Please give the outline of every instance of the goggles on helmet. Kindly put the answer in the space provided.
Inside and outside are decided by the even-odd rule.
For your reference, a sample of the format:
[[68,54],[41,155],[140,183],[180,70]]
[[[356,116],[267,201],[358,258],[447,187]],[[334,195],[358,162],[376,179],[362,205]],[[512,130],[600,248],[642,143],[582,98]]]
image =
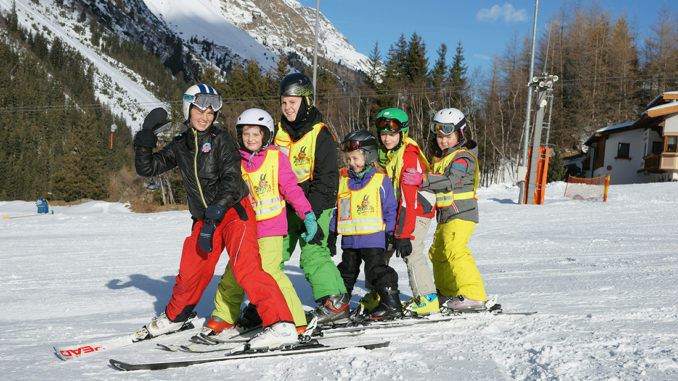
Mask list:
[[184,94],[183,100],[190,103],[194,105],[203,111],[210,107],[216,112],[220,110],[222,106],[222,99],[220,95],[216,94],[203,93],[199,93],[194,95]]
[[342,142],[342,150],[343,152],[347,152],[355,150],[365,146],[365,142],[360,141],[356,140],[350,140]]
[[399,120],[391,118],[382,118],[377,119],[375,123],[379,132],[383,131],[400,132],[403,128],[403,126]]
[[430,128],[431,132],[436,133],[436,134],[440,132],[444,134],[444,135],[448,135],[452,133],[456,130],[462,128],[465,124],[465,119],[462,119],[458,124],[450,123],[440,123],[435,121],[431,123]]

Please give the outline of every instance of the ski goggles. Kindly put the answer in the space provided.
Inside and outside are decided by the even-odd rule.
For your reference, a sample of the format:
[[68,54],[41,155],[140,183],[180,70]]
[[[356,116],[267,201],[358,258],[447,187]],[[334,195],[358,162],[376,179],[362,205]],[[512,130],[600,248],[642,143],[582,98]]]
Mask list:
[[355,150],[365,146],[365,143],[361,141],[353,140],[348,140],[350,141],[346,141],[342,142],[342,150],[343,152],[347,152]]
[[375,122],[378,131],[383,131],[400,132],[402,129],[407,127],[407,125],[403,125],[399,120],[391,118],[387,118],[381,117],[383,118],[378,118]]
[[430,131],[436,134],[440,132],[445,135],[448,135],[452,133],[456,130],[462,129],[465,126],[466,122],[465,118],[460,121],[460,122],[456,124],[452,123],[446,123],[432,122],[430,126]]
[[222,106],[222,99],[220,95],[216,94],[203,93],[199,93],[194,95],[184,94],[183,100],[192,104],[197,107],[201,110],[205,110],[210,107],[216,112],[220,110]]

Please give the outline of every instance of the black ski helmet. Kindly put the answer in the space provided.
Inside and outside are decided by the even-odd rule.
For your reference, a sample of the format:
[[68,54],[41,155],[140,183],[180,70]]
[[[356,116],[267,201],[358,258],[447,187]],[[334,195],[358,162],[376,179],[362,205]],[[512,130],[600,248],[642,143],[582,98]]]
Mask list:
[[364,153],[366,166],[378,161],[378,145],[376,137],[368,130],[357,130],[351,132],[345,136],[342,142],[342,151],[347,152],[359,149]]
[[314,102],[314,89],[313,84],[309,77],[302,73],[291,73],[283,78],[279,86],[279,97],[286,96],[298,96],[306,99],[309,108]]

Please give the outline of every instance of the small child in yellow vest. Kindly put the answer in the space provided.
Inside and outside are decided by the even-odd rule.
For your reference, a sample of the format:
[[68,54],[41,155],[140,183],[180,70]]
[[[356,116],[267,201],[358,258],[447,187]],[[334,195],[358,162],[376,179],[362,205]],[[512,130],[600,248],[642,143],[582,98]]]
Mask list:
[[439,294],[441,312],[445,309],[456,311],[483,310],[487,299],[483,282],[475,262],[467,245],[478,221],[478,205],[475,193],[478,185],[477,143],[467,137],[466,120],[462,112],[455,108],[441,109],[436,113],[430,126],[437,148],[433,159],[431,172],[427,174],[410,169],[403,174],[405,184],[421,186],[423,190],[436,193],[436,217],[438,223],[429,255],[432,262],[435,283]]
[[[269,113],[261,109],[253,108],[245,111],[239,116],[236,125],[236,136],[240,149],[242,174],[251,191],[249,198],[256,215],[257,231],[248,234],[257,234],[263,269],[276,280],[284,296],[294,320],[298,333],[303,333],[307,324],[302,304],[291,282],[281,269],[283,246],[283,238],[287,233],[286,203],[290,203],[304,221],[307,231],[300,236],[307,242],[313,238],[317,230],[316,218],[293,172],[288,158],[271,144],[274,136],[274,121]],[[215,297],[215,308],[200,336],[208,341],[224,341],[249,327],[240,327],[236,325],[245,291],[238,285],[229,266],[223,275]]]
[[330,234],[327,242],[333,256],[336,251],[336,234],[342,234],[342,261],[338,266],[346,288],[350,295],[359,274],[361,262],[365,261],[365,278],[367,283],[374,287],[380,298],[379,304],[367,313],[368,319],[375,320],[393,319],[402,316],[402,307],[399,296],[397,272],[386,263],[385,250],[388,245],[392,246],[397,207],[394,191],[391,181],[385,173],[378,173],[375,166],[378,159],[378,146],[376,138],[367,129],[350,132],[343,140],[342,146],[349,168],[340,179],[337,204],[330,222]]

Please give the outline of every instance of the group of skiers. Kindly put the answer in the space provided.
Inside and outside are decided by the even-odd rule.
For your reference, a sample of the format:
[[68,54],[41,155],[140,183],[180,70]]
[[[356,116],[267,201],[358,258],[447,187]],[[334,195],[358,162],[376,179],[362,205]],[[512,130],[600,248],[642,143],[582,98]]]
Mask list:
[[[437,111],[430,126],[436,150],[430,163],[417,143],[408,136],[409,122],[407,114],[398,107],[381,110],[376,119],[377,137],[366,129],[349,132],[340,143],[347,167],[338,169],[336,141],[314,103],[313,84],[305,74],[293,73],[281,80],[279,91],[282,116],[276,126],[270,113],[253,107],[240,114],[235,125],[236,141],[215,123],[223,102],[219,94],[208,84],[191,85],[183,96],[184,131],[157,152],[153,152],[157,142],[155,131],[167,123],[167,113],[161,109],[152,110],[134,139],[136,171],[142,176],[154,176],[178,166],[186,189],[193,226],[191,235],[185,239],[176,283],[165,311],[144,327],[152,337],[179,330],[192,313],[212,277],[222,251],[226,249],[230,258],[214,299],[215,309],[200,335],[209,340],[261,324],[263,330],[249,341],[250,348],[275,348],[295,342],[313,318],[320,326],[347,323],[350,317],[349,301],[363,261],[368,292],[360,301],[359,315],[370,320],[387,320],[409,315],[426,315],[445,310],[482,310],[487,299],[481,277],[467,245],[479,218],[475,192],[478,185],[477,146],[468,134],[464,113],[451,107]],[[301,253],[299,262],[318,305],[307,314],[292,284],[282,270],[299,243]],[[397,274],[388,263],[394,253],[406,262],[413,298],[401,303]],[[431,220],[436,215],[437,226],[427,259],[424,242]],[[337,236],[341,235],[341,264],[334,265]],[[251,303],[240,311],[245,292]]]

